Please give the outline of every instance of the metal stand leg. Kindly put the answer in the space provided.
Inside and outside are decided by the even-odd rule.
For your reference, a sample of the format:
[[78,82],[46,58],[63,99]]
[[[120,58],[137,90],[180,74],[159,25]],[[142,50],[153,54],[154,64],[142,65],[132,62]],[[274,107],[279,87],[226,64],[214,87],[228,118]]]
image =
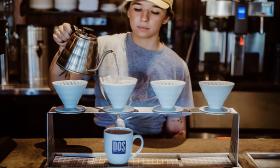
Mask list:
[[238,167],[238,159],[239,143],[239,126],[240,118],[239,113],[238,113],[233,109],[231,109],[233,113],[232,125],[231,134],[231,139],[230,146],[229,157],[234,166]]
[[53,113],[49,112],[47,114],[47,166],[51,166],[52,162],[54,160],[55,150],[54,152],[55,148],[55,143],[54,134],[53,117]]

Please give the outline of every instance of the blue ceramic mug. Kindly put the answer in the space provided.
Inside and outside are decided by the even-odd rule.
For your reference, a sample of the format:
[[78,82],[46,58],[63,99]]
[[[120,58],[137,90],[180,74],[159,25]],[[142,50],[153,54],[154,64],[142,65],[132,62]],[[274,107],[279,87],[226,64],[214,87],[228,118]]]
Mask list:
[[[115,165],[122,165],[127,164],[129,159],[131,159],[139,154],[143,148],[144,144],[144,141],[141,135],[133,135],[133,130],[123,127],[112,127],[104,130],[104,149],[109,163]],[[132,151],[133,143],[135,139],[139,139],[141,140],[141,144],[138,150],[132,156]]]

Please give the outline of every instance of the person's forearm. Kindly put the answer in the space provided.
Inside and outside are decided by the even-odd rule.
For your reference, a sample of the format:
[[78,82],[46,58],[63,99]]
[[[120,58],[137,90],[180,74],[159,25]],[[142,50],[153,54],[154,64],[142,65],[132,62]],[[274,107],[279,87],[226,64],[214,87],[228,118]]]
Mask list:
[[58,51],[55,55],[53,59],[49,68],[49,81],[50,83],[57,80],[62,80],[67,79],[67,76],[63,75],[60,74],[64,74],[62,73],[66,71],[64,70],[57,65],[56,63],[60,53],[60,51]]

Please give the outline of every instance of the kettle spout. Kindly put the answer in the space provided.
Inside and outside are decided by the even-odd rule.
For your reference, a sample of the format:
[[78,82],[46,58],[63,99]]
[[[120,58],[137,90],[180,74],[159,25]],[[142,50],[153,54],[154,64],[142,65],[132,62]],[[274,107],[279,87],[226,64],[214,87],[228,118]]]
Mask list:
[[89,72],[94,72],[98,70],[102,63],[105,57],[106,56],[111,53],[115,56],[116,56],[113,50],[109,50],[105,51],[102,55],[101,58],[96,67],[97,68],[86,70]]

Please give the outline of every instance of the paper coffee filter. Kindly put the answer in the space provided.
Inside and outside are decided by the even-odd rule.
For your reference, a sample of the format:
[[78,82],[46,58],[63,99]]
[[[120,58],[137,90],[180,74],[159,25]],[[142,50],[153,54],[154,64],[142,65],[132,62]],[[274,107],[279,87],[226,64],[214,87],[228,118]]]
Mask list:
[[52,82],[53,85],[57,85],[70,86],[82,86],[87,85],[88,82],[84,80],[65,80],[61,81],[56,81]]
[[200,81],[199,84],[204,85],[219,86],[223,86],[234,85],[234,83],[233,82],[225,81]]
[[114,77],[109,76],[105,77],[101,77],[101,84],[105,84],[106,86],[106,84],[115,85],[120,85],[124,84],[122,85],[131,84],[136,84],[137,80],[136,78],[130,77]]
[[180,85],[184,85],[186,83],[184,81],[174,80],[158,80],[154,81],[151,81],[152,86],[153,85],[168,86]]

